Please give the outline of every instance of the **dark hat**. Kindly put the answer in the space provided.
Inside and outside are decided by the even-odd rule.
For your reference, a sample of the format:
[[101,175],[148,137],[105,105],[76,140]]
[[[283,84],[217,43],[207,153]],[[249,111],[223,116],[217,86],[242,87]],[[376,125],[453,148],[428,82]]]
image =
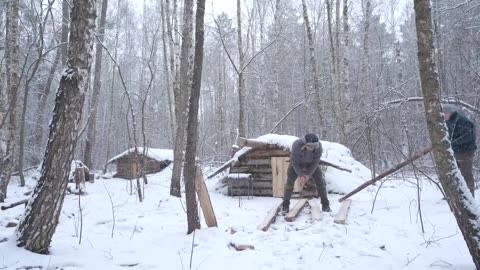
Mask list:
[[442,106],[444,114],[445,113],[452,113],[457,111],[457,108],[455,106],[448,104],[446,104]]
[[305,135],[305,142],[308,143],[314,143],[319,141],[318,136],[313,133],[309,133]]
[[304,138],[305,146],[311,147],[314,148],[318,148],[320,144],[319,145],[319,141],[318,136],[312,133],[307,133]]

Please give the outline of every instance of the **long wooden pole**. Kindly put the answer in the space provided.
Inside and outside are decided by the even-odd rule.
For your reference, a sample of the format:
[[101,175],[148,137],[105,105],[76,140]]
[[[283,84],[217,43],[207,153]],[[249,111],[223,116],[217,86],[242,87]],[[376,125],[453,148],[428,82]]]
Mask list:
[[347,199],[357,193],[381,179],[397,171],[405,166],[409,164],[432,151],[431,147],[422,150],[416,153],[415,155],[408,159],[402,162],[390,169],[372,179],[364,183],[352,191],[341,198],[340,197],[339,202],[341,202]]

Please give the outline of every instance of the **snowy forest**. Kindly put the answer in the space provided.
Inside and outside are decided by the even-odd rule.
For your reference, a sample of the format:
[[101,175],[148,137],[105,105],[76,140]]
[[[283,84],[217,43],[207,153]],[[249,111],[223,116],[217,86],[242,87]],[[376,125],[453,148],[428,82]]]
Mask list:
[[[95,269],[93,265],[102,265],[103,269],[159,269],[158,254],[174,269],[204,269],[223,269],[234,260],[236,269],[314,269],[323,264],[333,269],[397,269],[403,266],[409,269],[480,269],[480,211],[457,167],[442,114],[442,106],[454,106],[477,127],[473,136],[480,138],[480,0],[196,0],[0,0],[0,205],[8,206],[0,220],[0,269]],[[275,201],[219,191],[219,182],[245,177],[255,181],[250,170],[229,177],[221,169],[228,165],[231,175],[244,147],[280,147],[283,155],[291,150],[292,136],[301,138],[307,133],[316,133],[330,157],[325,160],[351,171],[349,177],[329,166],[324,173],[333,212],[343,209],[338,199],[360,185],[407,160],[401,174],[354,197],[346,225],[335,225],[333,231],[321,228],[334,223],[333,213],[306,227],[307,219],[300,215],[294,223],[273,225],[272,239],[260,244],[266,237],[245,224],[259,224]],[[135,175],[130,181],[120,180],[109,167],[116,162],[118,177],[121,157],[130,148],[148,157],[165,155],[168,162],[152,176],[142,171],[139,155],[135,154]],[[197,230],[204,227],[199,202],[204,198],[197,179],[201,170],[219,223],[219,231]],[[380,209],[398,206],[390,225],[383,227],[367,247],[358,251],[355,247],[370,238],[354,238],[351,244],[346,228],[359,235],[376,227],[380,219],[389,219]],[[298,243],[284,244],[288,231],[307,243],[311,233],[320,235],[310,251],[289,256],[305,247]],[[71,188],[72,162],[81,161],[88,182]],[[390,250],[385,241],[397,241],[394,234],[408,220],[404,240]],[[480,179],[480,156],[477,149],[472,162],[474,179]],[[156,240],[174,246],[172,252],[163,247],[155,256]],[[129,245],[133,256],[124,256],[116,246]],[[259,245],[243,252],[246,239]],[[284,248],[263,255],[262,251],[285,244]],[[82,243],[82,238],[96,237],[98,243]],[[75,259],[77,251],[91,262]],[[27,251],[50,255],[50,260]],[[151,155],[148,148],[165,150]],[[162,228],[146,227],[162,221]],[[448,249],[453,245],[461,247],[455,253]],[[245,217],[245,209],[257,215]],[[101,256],[87,249],[98,248]],[[310,202],[309,208],[313,217],[314,205]],[[13,206],[18,200],[25,208]],[[159,231],[159,237],[147,239]],[[434,210],[441,203],[442,211]],[[374,249],[381,253],[367,253]]]

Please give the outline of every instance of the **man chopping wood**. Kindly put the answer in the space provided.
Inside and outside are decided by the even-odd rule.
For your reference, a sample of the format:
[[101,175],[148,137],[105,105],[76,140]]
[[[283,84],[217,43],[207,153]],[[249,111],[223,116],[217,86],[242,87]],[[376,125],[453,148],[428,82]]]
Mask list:
[[282,207],[282,213],[287,213],[289,210],[290,200],[294,187],[295,181],[298,177],[303,186],[310,178],[313,178],[322,206],[322,211],[326,212],[330,212],[329,201],[327,197],[326,184],[319,166],[320,160],[322,153],[322,147],[317,136],[312,133],[308,133],[302,138],[296,140],[292,145],[290,156],[290,161],[287,173],[287,182],[285,186]]
[[465,180],[470,191],[474,196],[475,184],[473,173],[473,158],[475,150],[477,149],[476,142],[475,128],[473,123],[467,117],[460,113],[456,107],[447,104],[443,106],[443,110],[449,134],[449,137],[456,161],[461,173]]

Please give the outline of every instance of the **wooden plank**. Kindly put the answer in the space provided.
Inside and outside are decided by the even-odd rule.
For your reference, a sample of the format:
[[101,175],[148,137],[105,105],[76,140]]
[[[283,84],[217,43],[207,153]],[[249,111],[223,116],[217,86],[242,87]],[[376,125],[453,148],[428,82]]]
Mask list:
[[308,191],[304,191],[304,192],[300,194],[301,193],[295,192],[293,193],[291,198],[302,198],[309,199],[313,198],[317,196],[316,192]]
[[318,221],[321,220],[321,211],[322,213],[320,206],[318,202],[318,199],[309,199],[308,202],[309,206],[310,204],[312,220],[314,221]]
[[287,174],[288,164],[289,163],[285,162],[289,160],[289,157],[272,157],[271,160],[272,176],[273,192],[273,196],[276,197],[283,197],[284,193],[284,189],[287,179]]
[[267,231],[271,224],[274,222],[282,204],[282,201],[280,201],[274,205],[268,213],[268,214],[264,220],[259,226],[258,229],[259,229],[263,231]]
[[296,204],[288,213],[285,217],[285,220],[289,222],[293,221],[306,204],[307,200],[308,199],[300,199]]
[[201,169],[199,165],[198,167],[197,165],[195,181],[196,179],[196,189],[200,204],[206,223],[208,227],[217,227],[217,222],[216,217],[214,213],[210,198],[203,178],[203,174]]
[[348,199],[343,201],[340,209],[337,213],[335,217],[334,222],[338,224],[345,224],[348,214],[351,204],[352,200],[350,199]]

